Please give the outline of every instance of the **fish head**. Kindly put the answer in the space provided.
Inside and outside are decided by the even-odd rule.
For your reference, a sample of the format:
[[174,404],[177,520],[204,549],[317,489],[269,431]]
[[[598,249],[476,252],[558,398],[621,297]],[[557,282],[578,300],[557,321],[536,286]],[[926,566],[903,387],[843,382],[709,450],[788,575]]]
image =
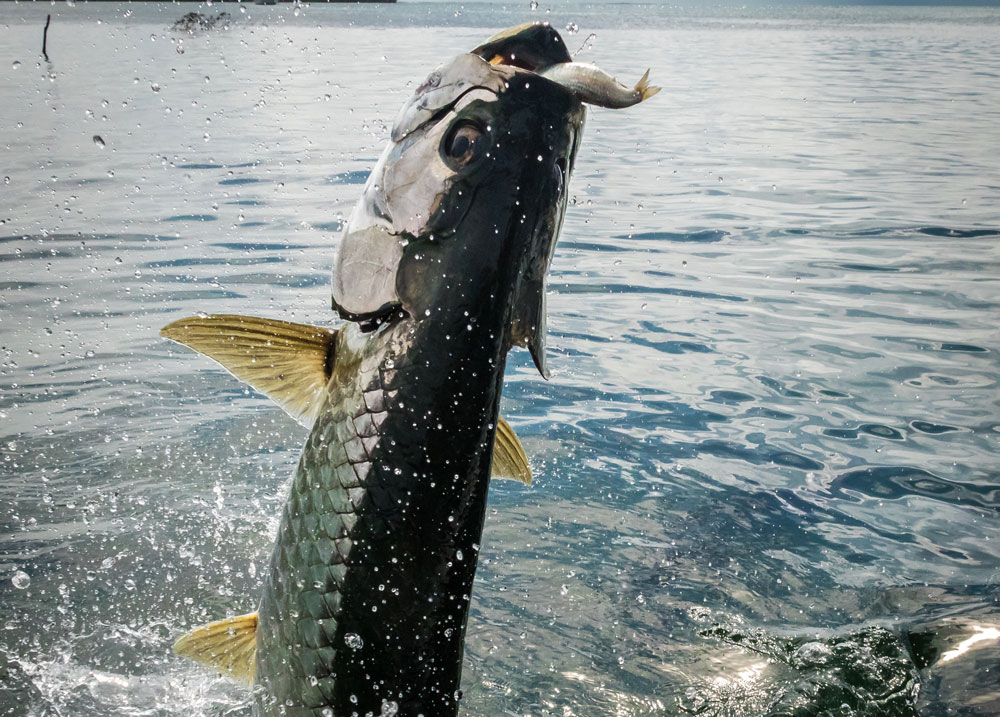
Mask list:
[[399,316],[420,322],[460,314],[475,322],[487,313],[502,320],[508,345],[526,345],[544,376],[545,279],[567,203],[567,184],[581,136],[585,114],[581,101],[569,90],[528,70],[470,53],[459,56],[430,73],[400,111],[392,129],[389,144],[369,178],[338,245],[333,272],[333,306],[343,318],[372,329]]

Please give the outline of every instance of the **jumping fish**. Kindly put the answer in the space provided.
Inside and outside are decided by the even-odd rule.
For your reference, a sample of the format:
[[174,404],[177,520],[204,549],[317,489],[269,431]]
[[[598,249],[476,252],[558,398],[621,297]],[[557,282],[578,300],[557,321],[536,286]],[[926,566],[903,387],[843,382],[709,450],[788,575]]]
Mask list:
[[390,715],[445,717],[457,714],[465,630],[491,474],[530,481],[526,456],[511,428],[497,415],[506,357],[512,345],[527,346],[540,372],[544,374],[545,279],[567,203],[567,186],[581,139],[585,110],[576,91],[537,74],[571,59],[558,34],[545,24],[516,27],[433,71],[403,107],[392,128],[391,141],[368,180],[335,252],[332,305],[345,323],[336,330],[253,317],[214,315],[183,319],[166,326],[161,334],[203,353],[274,400],[311,429],[285,504],[257,612],[196,628],[176,642],[174,650],[254,684],[254,714],[311,717]]

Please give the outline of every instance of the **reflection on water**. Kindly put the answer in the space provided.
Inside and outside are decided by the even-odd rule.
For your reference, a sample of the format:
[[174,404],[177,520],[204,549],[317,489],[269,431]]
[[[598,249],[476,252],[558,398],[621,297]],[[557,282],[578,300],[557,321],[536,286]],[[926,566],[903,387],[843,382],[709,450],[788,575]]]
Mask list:
[[[993,8],[707,8],[564,5],[545,16],[592,46],[582,56],[627,79],[649,66],[663,93],[628,112],[591,111],[550,282],[550,382],[539,380],[525,351],[511,354],[503,409],[531,455],[536,483],[494,485],[469,628],[464,704],[472,715],[991,715],[1000,712],[1000,672],[996,668],[1000,493],[996,466],[1000,217],[996,211],[999,78],[994,66],[997,13]],[[0,239],[0,715],[246,715],[245,692],[171,655],[170,640],[192,625],[253,609],[282,498],[305,434],[279,409],[207,362],[158,338],[161,325],[199,311],[246,313],[328,325],[331,248],[413,82],[447,55],[473,46],[498,27],[532,18],[529,7],[406,3],[390,6],[240,7],[226,29],[172,32],[183,7],[105,3],[72,7],[0,5],[0,97],[4,98]],[[48,64],[37,58],[38,28],[52,14]]]
[[945,652],[941,655],[941,662],[948,662],[958,658],[967,653],[978,644],[983,643],[988,643],[1000,639],[1000,631],[996,627],[975,625],[973,627],[973,634],[960,642],[952,649]]

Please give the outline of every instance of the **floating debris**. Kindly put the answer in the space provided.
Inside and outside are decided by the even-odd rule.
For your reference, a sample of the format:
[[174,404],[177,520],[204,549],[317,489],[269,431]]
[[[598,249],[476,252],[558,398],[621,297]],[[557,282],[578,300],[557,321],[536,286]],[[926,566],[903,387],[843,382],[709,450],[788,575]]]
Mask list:
[[191,33],[213,29],[216,25],[220,24],[227,25],[231,19],[230,13],[226,12],[222,12],[215,16],[207,15],[197,12],[190,12],[174,23],[171,29],[175,31],[183,31]]

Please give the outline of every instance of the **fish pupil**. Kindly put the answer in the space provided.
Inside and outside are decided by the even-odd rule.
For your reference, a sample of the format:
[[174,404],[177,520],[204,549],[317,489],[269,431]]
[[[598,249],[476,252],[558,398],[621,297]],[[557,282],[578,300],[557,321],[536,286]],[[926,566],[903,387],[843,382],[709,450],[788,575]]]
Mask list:
[[467,153],[471,145],[471,142],[466,134],[458,134],[452,147],[452,155],[460,157]]
[[448,134],[443,145],[443,153],[448,164],[451,168],[457,170],[469,165],[476,161],[485,153],[486,145],[484,130],[477,124],[466,120],[455,125]]

